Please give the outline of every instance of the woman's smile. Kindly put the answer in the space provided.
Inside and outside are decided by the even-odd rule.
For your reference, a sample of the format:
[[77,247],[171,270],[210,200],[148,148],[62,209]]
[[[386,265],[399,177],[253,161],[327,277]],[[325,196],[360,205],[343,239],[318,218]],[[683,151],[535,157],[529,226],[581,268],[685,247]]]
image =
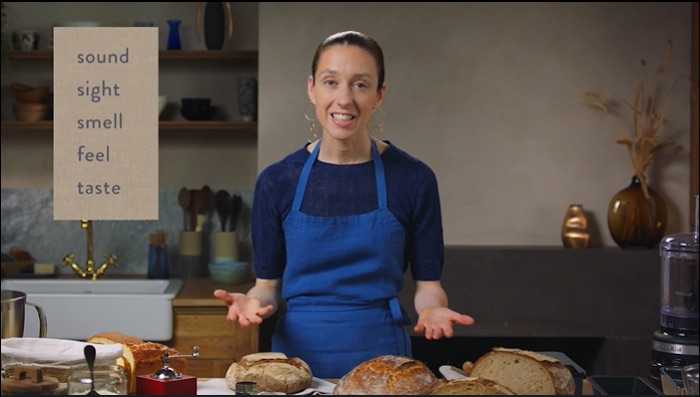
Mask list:
[[355,121],[357,120],[357,116],[355,114],[344,112],[331,112],[330,114],[332,123],[341,128],[353,128],[355,125]]

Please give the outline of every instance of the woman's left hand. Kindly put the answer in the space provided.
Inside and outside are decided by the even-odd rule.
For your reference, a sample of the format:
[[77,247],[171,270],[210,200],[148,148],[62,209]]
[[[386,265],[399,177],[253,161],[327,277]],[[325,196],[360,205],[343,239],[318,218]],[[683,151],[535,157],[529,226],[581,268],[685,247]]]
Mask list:
[[419,334],[424,333],[427,340],[440,340],[443,336],[448,338],[454,336],[453,328],[453,324],[457,324],[466,326],[474,323],[474,319],[470,316],[458,313],[446,307],[436,307],[422,310],[419,316],[418,322],[414,328],[414,331]]

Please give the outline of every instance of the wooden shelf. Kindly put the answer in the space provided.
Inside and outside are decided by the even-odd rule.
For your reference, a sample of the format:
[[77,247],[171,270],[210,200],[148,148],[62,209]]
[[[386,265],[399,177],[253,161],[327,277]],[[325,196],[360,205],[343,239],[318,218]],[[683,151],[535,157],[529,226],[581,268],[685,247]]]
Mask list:
[[[232,132],[249,132],[257,135],[257,122],[229,121],[160,121],[159,126],[160,132],[183,131],[192,131],[190,132],[203,131]],[[1,125],[2,132],[11,131],[42,131],[47,132],[53,130],[53,121],[48,120],[31,123],[15,121],[3,121]]]
[[211,51],[207,50],[197,51],[176,51],[160,51],[160,60],[200,60],[223,61],[229,61],[245,63],[250,62],[250,63],[257,62],[258,56],[258,51],[237,51],[233,52],[229,51]]
[[200,130],[213,131],[257,131],[257,122],[232,121],[159,121],[159,127],[161,131],[196,131]]
[[53,121],[45,120],[46,121],[32,122],[8,121],[2,121],[1,128],[3,133],[7,131],[14,130],[37,131],[48,131],[53,129]]
[[[161,61],[180,60],[203,61],[219,61],[243,63],[257,63],[258,55],[258,51],[222,51],[210,50],[190,51],[173,50],[171,51],[159,51],[159,57]],[[48,61],[53,59],[53,50],[40,50],[30,52],[10,51],[8,55],[9,59],[15,61]]]

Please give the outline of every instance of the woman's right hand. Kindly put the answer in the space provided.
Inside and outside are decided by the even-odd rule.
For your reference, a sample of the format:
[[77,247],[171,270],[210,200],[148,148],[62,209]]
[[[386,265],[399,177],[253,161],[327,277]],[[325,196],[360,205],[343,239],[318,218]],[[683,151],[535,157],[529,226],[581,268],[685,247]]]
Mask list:
[[272,315],[274,311],[273,305],[262,306],[260,300],[256,298],[247,296],[241,293],[231,293],[220,289],[213,292],[215,297],[225,302],[228,306],[228,313],[226,319],[230,321],[236,322],[243,327],[260,324],[266,318]]

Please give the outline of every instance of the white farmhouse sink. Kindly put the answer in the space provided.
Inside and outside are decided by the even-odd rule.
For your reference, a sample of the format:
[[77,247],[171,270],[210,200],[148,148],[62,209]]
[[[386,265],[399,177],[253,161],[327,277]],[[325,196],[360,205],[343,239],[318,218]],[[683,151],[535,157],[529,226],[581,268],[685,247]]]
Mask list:
[[[83,340],[97,333],[115,331],[153,341],[166,341],[172,339],[173,317],[171,301],[182,288],[182,280],[112,280],[114,279],[91,281],[79,279],[61,280],[39,280],[5,279],[1,282],[3,290],[12,290],[21,291],[27,294],[27,301],[42,306],[47,318],[47,337]],[[24,337],[34,337],[38,335],[38,319],[32,307],[26,307]]]

